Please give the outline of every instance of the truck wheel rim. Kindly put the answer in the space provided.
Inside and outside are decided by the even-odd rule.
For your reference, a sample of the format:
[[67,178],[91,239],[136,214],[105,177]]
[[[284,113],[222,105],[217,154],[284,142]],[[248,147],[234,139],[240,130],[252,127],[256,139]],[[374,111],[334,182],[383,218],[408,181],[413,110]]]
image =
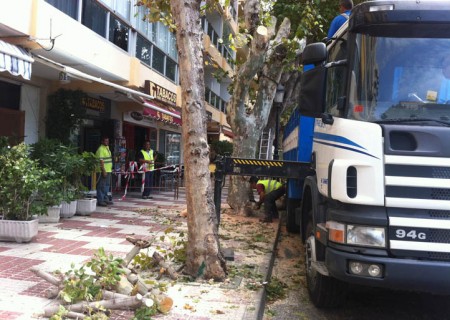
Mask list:
[[313,258],[311,241],[315,241],[314,236],[311,236],[307,239],[305,248],[306,254],[305,254],[307,278],[309,283],[309,287],[315,287],[316,281],[316,272],[312,267],[312,260]]

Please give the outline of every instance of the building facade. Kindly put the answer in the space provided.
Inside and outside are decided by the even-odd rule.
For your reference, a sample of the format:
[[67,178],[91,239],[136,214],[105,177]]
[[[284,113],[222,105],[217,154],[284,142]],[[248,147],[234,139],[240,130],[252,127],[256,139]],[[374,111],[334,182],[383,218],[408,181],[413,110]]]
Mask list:
[[[80,105],[85,111],[82,125],[72,138],[81,150],[94,151],[100,143],[101,136],[108,136],[115,151],[115,159],[118,166],[134,159],[146,140],[150,140],[152,148],[165,156],[166,162],[173,164],[182,162],[181,127],[181,91],[178,78],[178,59],[175,35],[161,23],[150,23],[144,19],[148,9],[134,5],[136,0],[23,0],[2,6],[0,13],[0,53],[6,62],[0,65],[0,135],[6,135],[17,141],[32,143],[45,136],[48,128],[48,97],[60,90],[80,90],[86,94]],[[206,108],[208,119],[208,141],[228,139],[233,135],[225,118],[225,104],[230,97],[226,89],[233,74],[234,52],[221,40],[237,30],[237,2],[231,6],[207,15],[201,22],[204,32],[205,62]],[[217,67],[228,72],[228,76],[219,81],[214,76]]]

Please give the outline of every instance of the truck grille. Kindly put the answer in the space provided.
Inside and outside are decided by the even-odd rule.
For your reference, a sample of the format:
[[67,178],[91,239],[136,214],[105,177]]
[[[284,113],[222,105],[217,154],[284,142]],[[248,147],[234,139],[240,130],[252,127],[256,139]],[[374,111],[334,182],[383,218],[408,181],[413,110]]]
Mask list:
[[389,227],[388,232],[390,253],[398,257],[411,257],[419,259],[450,260],[450,159],[441,157],[426,157],[391,155],[385,155],[385,199],[389,221]]

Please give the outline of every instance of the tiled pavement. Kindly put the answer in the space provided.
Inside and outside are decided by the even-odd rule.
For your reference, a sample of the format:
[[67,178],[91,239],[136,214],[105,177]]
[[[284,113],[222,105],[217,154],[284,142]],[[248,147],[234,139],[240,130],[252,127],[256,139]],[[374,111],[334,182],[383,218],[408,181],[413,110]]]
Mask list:
[[[136,194],[130,194],[123,201],[118,194],[114,205],[108,208],[98,207],[94,213],[89,216],[77,216],[67,219],[61,219],[59,223],[39,224],[39,232],[36,239],[26,245],[9,242],[0,242],[0,320],[15,320],[46,319],[41,316],[44,307],[54,302],[45,298],[45,290],[51,287],[47,282],[36,276],[29,270],[33,266],[45,271],[68,270],[73,262],[77,266],[89,260],[99,247],[103,247],[107,252],[123,258],[133,246],[125,240],[126,235],[133,235],[137,237],[148,237],[164,231],[170,224],[176,224],[179,230],[186,229],[186,219],[181,217],[176,213],[185,208],[184,188],[180,188],[179,198],[175,200],[173,191],[156,192],[151,200],[140,199]],[[155,319],[184,319],[196,320],[219,319],[256,319],[262,296],[261,292],[249,292],[240,288],[225,289],[218,284],[202,283],[192,283],[171,286],[167,294],[174,299],[174,306],[169,314],[156,316]],[[235,248],[235,263],[258,264],[262,272],[266,271],[272,255],[270,249],[274,242],[270,241],[267,253],[256,255],[240,252],[241,243],[231,241],[226,244]],[[116,320],[132,319],[132,312],[116,312],[110,318]],[[275,240],[276,226],[271,225],[270,229]],[[227,218],[225,214],[222,218],[225,224]],[[222,203],[227,197],[222,196]]]

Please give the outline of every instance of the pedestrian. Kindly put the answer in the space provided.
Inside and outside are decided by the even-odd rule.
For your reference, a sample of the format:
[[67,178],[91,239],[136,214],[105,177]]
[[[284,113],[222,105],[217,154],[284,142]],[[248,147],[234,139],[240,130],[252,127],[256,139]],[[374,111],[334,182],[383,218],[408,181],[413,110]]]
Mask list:
[[99,167],[97,171],[100,173],[98,179],[96,188],[97,192],[97,206],[103,206],[111,205],[114,203],[109,199],[108,193],[110,190],[111,181],[112,163],[112,157],[111,152],[109,148],[109,138],[105,136],[101,140],[101,144],[97,150],[95,154],[99,161]]
[[331,39],[333,36],[338,30],[348,19],[350,14],[353,7],[353,1],[351,0],[339,0],[339,10],[340,14],[333,19],[330,26],[327,36],[328,39]]
[[255,209],[259,209],[262,203],[264,206],[264,218],[260,219],[261,222],[269,223],[274,219],[278,218],[278,211],[276,205],[276,200],[282,197],[285,193],[285,188],[283,184],[275,180],[259,180],[257,177],[253,176],[250,179],[250,184],[252,189],[256,189],[259,196],[259,200],[256,205]]
[[139,162],[142,166],[142,171],[143,169],[145,177],[144,184],[144,189],[142,195],[142,199],[153,199],[150,195],[153,182],[154,159],[154,152],[151,148],[149,140],[144,143],[144,147],[141,151],[139,155]]
[[442,104],[446,104],[450,103],[450,56],[443,58],[442,67],[442,73],[444,77],[444,78],[441,83],[438,96],[438,103]]

